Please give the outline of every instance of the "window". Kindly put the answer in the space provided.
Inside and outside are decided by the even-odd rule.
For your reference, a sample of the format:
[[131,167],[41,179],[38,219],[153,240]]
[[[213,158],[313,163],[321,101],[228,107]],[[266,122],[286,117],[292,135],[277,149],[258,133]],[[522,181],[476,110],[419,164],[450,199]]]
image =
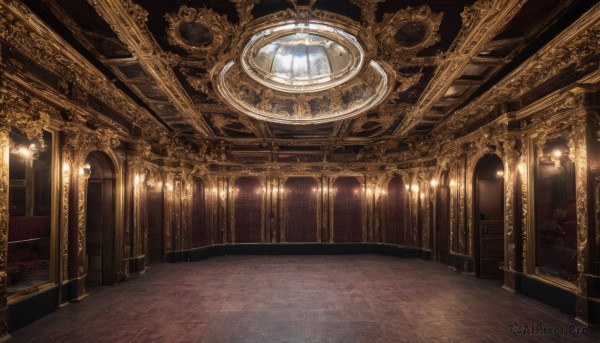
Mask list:
[[537,249],[537,270],[541,273],[576,283],[577,273],[577,251],[576,247],[577,235],[575,176],[575,164],[569,157],[571,152],[564,137],[547,141],[542,151],[539,151],[536,171],[535,206]]
[[52,135],[44,130],[43,139],[30,139],[19,133],[14,131],[10,133],[11,146],[9,166],[9,225],[7,266],[8,282],[7,295],[18,293],[49,281],[50,277],[51,217],[52,182]]

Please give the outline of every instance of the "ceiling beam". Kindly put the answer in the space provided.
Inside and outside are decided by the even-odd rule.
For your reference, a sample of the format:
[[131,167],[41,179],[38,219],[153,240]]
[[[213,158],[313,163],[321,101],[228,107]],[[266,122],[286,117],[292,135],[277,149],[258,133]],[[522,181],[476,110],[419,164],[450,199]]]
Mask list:
[[162,51],[159,45],[153,38],[146,25],[148,13],[139,5],[134,3],[130,0],[125,1],[117,0],[106,0],[102,1],[88,0],[88,1],[118,36],[128,47],[132,54],[138,58],[139,62],[167,96],[169,100],[178,110],[181,116],[204,137],[214,137],[213,133],[196,109],[193,103],[179,82],[171,67],[161,57]]
[[434,76],[421,96],[418,105],[408,112],[403,123],[397,127],[392,136],[398,137],[406,135],[421,121],[421,117],[434,105],[437,100],[443,97],[449,87],[463,72],[467,66],[492,40],[518,12],[527,0],[479,0],[471,6],[466,8],[461,14],[463,25],[459,34],[448,53],[444,53],[438,56],[439,66]]

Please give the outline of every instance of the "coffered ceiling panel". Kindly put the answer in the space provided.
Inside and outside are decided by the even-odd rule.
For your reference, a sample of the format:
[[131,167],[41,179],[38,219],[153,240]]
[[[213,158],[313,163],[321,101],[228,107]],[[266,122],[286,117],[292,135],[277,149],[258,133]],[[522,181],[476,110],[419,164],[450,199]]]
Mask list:
[[[280,162],[334,163],[368,162],[388,153],[395,154],[413,149],[456,112],[487,92],[594,5],[594,1],[560,0],[346,0],[196,0],[192,1],[90,0],[43,0],[24,2],[37,14],[136,101],[185,141],[197,147],[208,141],[227,151],[227,158],[233,162],[257,164]],[[581,71],[567,70],[561,79],[567,79]],[[283,71],[289,62],[289,75],[282,79]],[[97,103],[98,110],[110,111],[105,105]],[[294,28],[287,32],[278,30],[286,25]],[[316,84],[318,78],[323,78],[323,85]],[[551,91],[552,86],[535,94]],[[345,57],[349,64],[340,66]]]

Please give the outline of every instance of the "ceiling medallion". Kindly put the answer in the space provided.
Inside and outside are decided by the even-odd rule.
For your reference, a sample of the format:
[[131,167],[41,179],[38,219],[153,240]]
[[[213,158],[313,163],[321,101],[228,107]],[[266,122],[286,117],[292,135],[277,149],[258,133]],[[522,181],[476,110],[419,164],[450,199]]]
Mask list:
[[385,63],[368,59],[362,44],[352,33],[359,32],[359,27],[341,27],[326,20],[295,20],[285,19],[278,22],[262,23],[249,32],[241,42],[236,59],[220,63],[212,71],[212,81],[216,92],[223,101],[239,112],[257,119],[286,124],[315,124],[346,119],[365,112],[381,103],[388,95],[394,84],[394,71]]

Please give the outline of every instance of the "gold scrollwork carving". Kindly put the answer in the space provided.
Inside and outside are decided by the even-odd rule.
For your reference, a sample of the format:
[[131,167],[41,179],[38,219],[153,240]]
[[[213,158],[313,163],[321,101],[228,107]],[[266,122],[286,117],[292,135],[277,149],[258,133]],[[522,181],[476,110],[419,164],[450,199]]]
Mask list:
[[[440,41],[440,37],[438,30],[443,17],[443,13],[433,13],[428,6],[422,6],[418,8],[409,7],[392,14],[386,13],[379,24],[376,36],[379,48],[390,60],[396,61],[399,59],[406,60],[410,57],[412,57],[419,51]],[[391,64],[397,64],[395,61]]]
[[[165,18],[169,24],[167,31],[167,37],[170,44],[181,47],[190,53],[198,57],[212,59],[216,58],[217,52],[224,50],[229,42],[234,31],[232,24],[228,21],[226,16],[218,14],[211,9],[205,8],[192,8],[185,6],[181,6],[177,14],[167,13]],[[190,29],[190,32],[199,33],[193,37],[185,32]]]

